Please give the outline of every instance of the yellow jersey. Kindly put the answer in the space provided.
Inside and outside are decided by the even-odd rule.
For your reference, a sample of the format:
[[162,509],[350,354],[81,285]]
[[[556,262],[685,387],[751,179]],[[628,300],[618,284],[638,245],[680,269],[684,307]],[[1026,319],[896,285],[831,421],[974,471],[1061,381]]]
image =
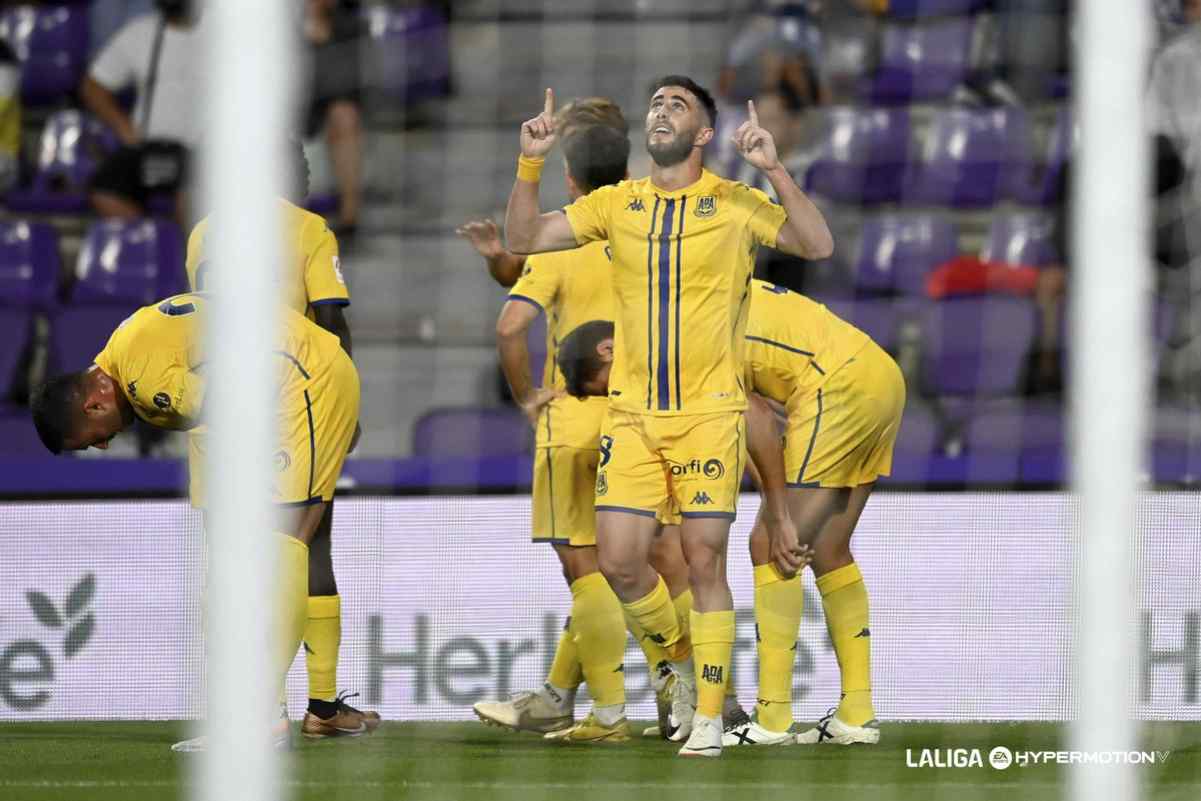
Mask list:
[[870,340],[868,335],[841,319],[822,305],[801,294],[755,279],[751,284],[750,311],[745,333],[745,375],[748,388],[782,404],[791,411],[793,406],[816,392],[832,374],[856,355]]
[[743,410],[746,402],[742,378],[742,343],[750,281],[758,246],[774,246],[786,213],[763,192],[704,171],[696,183],[671,193],[654,186],[649,177],[602,187],[564,208],[578,244],[608,239],[612,254],[615,301],[615,359],[610,378],[610,403],[616,410],[660,416]]
[[[341,268],[337,243],[324,218],[281,199],[286,248],[283,272],[278,278],[282,304],[313,319],[312,307],[325,304],[349,305],[349,295]],[[189,237],[187,248],[186,267],[189,287],[195,291],[206,291],[206,268],[205,245],[211,218],[206,217],[195,226]]]
[[519,279],[510,290],[509,299],[529,302],[544,312],[547,318],[547,353],[543,373],[543,387],[566,390],[566,383],[557,368],[557,345],[578,326],[593,320],[614,320],[611,266],[608,244],[601,242],[594,242],[576,250],[540,254],[528,257]]
[[[191,429],[199,424],[205,396],[205,355],[203,338],[208,299],[203,293],[185,293],[139,309],[120,324],[93,362],[118,384],[138,417],[157,427],[179,430]],[[339,339],[292,310],[282,308],[276,354],[280,357],[277,385],[284,394],[294,385],[298,388],[325,372],[325,368],[341,349]]]
[[[593,320],[613,320],[612,264],[607,243],[595,242],[574,250],[535,255],[527,259],[520,278],[510,291],[509,299],[531,303],[543,311],[547,318],[546,356],[542,386],[566,391],[566,383],[557,365],[559,343],[578,326]],[[536,444],[540,447],[563,445],[581,448],[596,448],[599,436],[599,426],[608,402],[606,398],[584,398],[564,397],[553,400],[541,415],[536,431]]]

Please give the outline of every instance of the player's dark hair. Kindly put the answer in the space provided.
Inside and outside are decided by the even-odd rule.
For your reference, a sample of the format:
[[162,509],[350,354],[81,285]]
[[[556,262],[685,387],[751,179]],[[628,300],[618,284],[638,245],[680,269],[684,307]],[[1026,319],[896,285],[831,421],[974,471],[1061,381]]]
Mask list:
[[586,194],[602,186],[619,183],[627,176],[630,143],[627,135],[608,126],[598,125],[575,130],[563,144],[568,171],[576,185]]
[[83,392],[83,372],[77,372],[60,375],[50,379],[32,392],[31,407],[34,425],[43,444],[53,454],[60,454],[64,446],[64,440],[75,427],[78,421],[80,404]]
[[603,366],[597,347],[601,342],[614,336],[614,322],[604,320],[594,320],[585,323],[572,330],[559,344],[557,359],[558,366],[563,375],[568,393],[574,396],[581,397],[585,395],[583,385],[597,376]]
[[709,127],[716,128],[717,120],[717,106],[710,92],[687,76],[679,75],[666,75],[654,82],[651,87],[649,93],[651,97],[660,89],[666,86],[678,86],[684,88],[698,99],[707,112],[709,120]]

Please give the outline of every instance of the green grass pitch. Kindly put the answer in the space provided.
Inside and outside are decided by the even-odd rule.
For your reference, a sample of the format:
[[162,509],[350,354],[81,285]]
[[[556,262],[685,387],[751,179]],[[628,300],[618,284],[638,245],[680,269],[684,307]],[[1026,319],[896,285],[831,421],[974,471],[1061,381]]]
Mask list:
[[[676,758],[674,745],[650,738],[606,746],[566,746],[473,723],[385,724],[374,737],[349,740],[301,741],[285,759],[291,798],[312,800],[483,799],[490,801],[588,801],[603,799],[720,799],[732,801],[774,799],[851,800],[1011,799],[1025,801],[1066,798],[1067,767],[1054,765],[1017,766],[1001,771],[988,766],[988,752],[995,746],[1034,751],[1066,749],[1064,727],[1052,724],[884,724],[880,746],[731,748],[718,760]],[[188,733],[176,723],[91,722],[0,724],[0,799],[7,801],[131,801],[187,798],[189,755],[172,753],[168,746]],[[1163,764],[1135,766],[1146,800],[1177,801],[1201,798],[1201,724],[1156,723],[1145,726],[1138,748],[1173,752]],[[957,768],[908,767],[906,762],[919,760],[921,749],[981,749],[985,766]]]

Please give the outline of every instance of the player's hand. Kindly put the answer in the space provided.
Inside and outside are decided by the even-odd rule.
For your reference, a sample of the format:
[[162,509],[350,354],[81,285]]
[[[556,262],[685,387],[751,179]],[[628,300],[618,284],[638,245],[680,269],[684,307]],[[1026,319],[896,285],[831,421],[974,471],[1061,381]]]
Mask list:
[[811,561],[812,554],[809,548],[800,544],[795,525],[788,516],[775,520],[763,520],[766,526],[770,544],[770,558],[784,577],[789,579]]
[[563,391],[549,388],[535,388],[525,398],[518,401],[518,405],[532,427],[536,428],[540,414],[543,408],[557,398],[566,396]]
[[731,140],[744,160],[760,170],[766,171],[774,169],[780,165],[774,140],[770,132],[760,126],[753,101],[748,100],[749,119],[736,130]]
[[553,89],[547,88],[545,93],[544,108],[540,115],[523,123],[521,127],[520,141],[522,154],[529,158],[543,158],[555,144],[554,103]]
[[505,251],[498,227],[493,220],[489,219],[469,221],[458,227],[455,232],[467,240],[485,260],[500,257]]

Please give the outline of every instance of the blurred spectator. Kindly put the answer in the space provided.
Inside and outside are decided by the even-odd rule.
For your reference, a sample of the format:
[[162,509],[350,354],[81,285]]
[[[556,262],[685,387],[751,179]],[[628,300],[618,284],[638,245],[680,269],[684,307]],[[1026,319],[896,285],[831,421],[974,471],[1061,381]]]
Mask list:
[[94,55],[100,51],[113,35],[128,21],[138,16],[152,13],[155,8],[155,0],[91,0],[88,19],[89,25],[89,54]]
[[357,228],[361,202],[363,135],[361,108],[362,84],[360,42],[363,33],[358,1],[349,0],[305,0],[304,34],[311,53],[312,70],[309,105],[305,125],[306,139],[324,132],[339,196],[339,206],[333,228],[340,241],[352,236]]
[[18,177],[20,158],[21,107],[20,98],[21,69],[18,59],[7,43],[0,41],[0,191],[10,188]]
[[[177,221],[186,226],[186,173],[190,147],[194,148],[200,127],[196,112],[202,97],[201,40],[198,29],[198,16],[190,0],[156,0],[157,13],[140,16],[125,24],[99,54],[79,89],[84,106],[115,131],[123,146],[101,165],[92,181],[91,200],[97,212],[104,217],[132,218],[144,215],[152,193],[173,195]],[[126,113],[115,95],[131,87],[137,88],[137,99],[132,115]]]
[[1188,170],[1195,173],[1201,149],[1201,25],[1201,0],[1183,0],[1180,4],[1181,20],[1187,25],[1159,51],[1153,61],[1150,83],[1149,113],[1152,132],[1167,137],[1175,146]]
[[775,95],[790,112],[796,113],[807,107],[827,102],[818,71],[821,47],[820,31],[807,4],[780,0],[768,0],[765,4],[750,16],[730,44],[718,82],[718,93],[722,100],[732,105],[742,105],[748,100]]

